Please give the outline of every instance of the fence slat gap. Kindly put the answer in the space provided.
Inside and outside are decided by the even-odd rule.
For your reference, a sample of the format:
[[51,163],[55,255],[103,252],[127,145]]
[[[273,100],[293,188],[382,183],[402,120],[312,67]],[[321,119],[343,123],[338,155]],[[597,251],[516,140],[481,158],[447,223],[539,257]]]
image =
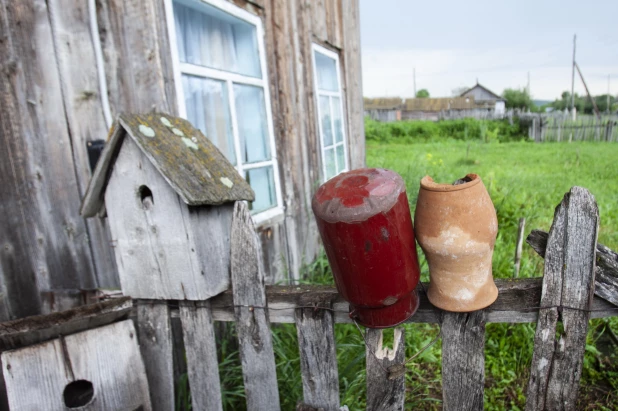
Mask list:
[[208,301],[198,302],[182,301],[179,307],[180,317],[182,325],[187,361],[187,370],[190,384],[192,408],[196,410],[210,410],[215,411],[222,410],[222,399],[216,347],[216,342],[211,309]]
[[442,366],[443,410],[483,410],[484,402],[483,397],[485,377],[484,356],[486,315],[485,309],[468,313],[443,312],[441,329],[442,335]]
[[394,329],[394,333],[393,349],[383,348],[383,332],[392,332],[388,330],[367,329],[366,340],[366,348],[367,410],[375,410],[392,411],[404,409],[405,391],[405,373],[395,378],[389,379],[389,367],[404,363],[405,359],[405,330],[402,326]]
[[[580,187],[573,187],[557,208],[549,235],[545,252],[544,278],[541,299],[541,306],[550,308],[540,309],[535,338],[535,343],[527,394],[526,410],[549,409],[574,409],[576,402],[581,374],[590,312],[584,310],[590,309],[594,294],[595,253],[597,244],[598,222],[598,209],[593,196],[587,190]],[[562,321],[563,331],[556,337],[559,319]]]
[[261,307],[266,307],[266,299],[264,283],[264,273],[261,258],[261,250],[258,238],[246,204],[242,202],[236,202],[234,209],[231,237],[231,267],[232,289],[235,316],[243,374],[244,385],[248,410],[280,410],[280,405],[270,324],[267,310]]

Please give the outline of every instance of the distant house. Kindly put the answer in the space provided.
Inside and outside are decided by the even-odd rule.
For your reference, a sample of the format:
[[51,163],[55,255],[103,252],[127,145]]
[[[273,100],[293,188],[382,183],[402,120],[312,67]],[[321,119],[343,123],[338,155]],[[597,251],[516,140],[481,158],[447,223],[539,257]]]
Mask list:
[[374,120],[386,122],[401,120],[401,111],[403,103],[403,99],[398,97],[392,98],[364,98],[364,114]]
[[503,115],[505,111],[505,99],[478,83],[475,86],[462,93],[460,97],[474,98],[475,106],[472,108],[493,110],[495,114]]
[[456,110],[456,111],[476,109],[474,97],[445,97],[443,98],[414,98],[406,99],[402,109],[401,118],[407,120],[415,120],[417,119],[438,121],[441,112]]

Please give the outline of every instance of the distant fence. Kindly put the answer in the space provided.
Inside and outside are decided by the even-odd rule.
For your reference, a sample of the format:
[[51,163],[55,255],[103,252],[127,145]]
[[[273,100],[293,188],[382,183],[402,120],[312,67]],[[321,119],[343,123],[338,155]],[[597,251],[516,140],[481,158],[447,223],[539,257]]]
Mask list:
[[603,116],[600,117],[589,115],[578,116],[574,121],[570,115],[555,115],[553,116],[530,116],[529,133],[529,138],[537,142],[559,141],[601,141],[614,142],[618,141],[618,116]]

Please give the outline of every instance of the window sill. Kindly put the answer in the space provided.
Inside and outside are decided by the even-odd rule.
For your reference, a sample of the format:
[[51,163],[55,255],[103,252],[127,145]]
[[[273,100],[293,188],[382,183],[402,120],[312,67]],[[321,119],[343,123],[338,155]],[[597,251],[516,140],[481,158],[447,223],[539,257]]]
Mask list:
[[281,207],[276,207],[271,209],[270,209],[252,216],[253,221],[257,229],[275,224],[284,221],[284,209]]

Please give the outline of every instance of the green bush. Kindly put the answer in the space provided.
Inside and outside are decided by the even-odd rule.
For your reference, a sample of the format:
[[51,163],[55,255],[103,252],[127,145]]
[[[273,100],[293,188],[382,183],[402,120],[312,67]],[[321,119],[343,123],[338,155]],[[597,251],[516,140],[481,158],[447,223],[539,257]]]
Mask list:
[[435,122],[431,121],[401,121],[386,123],[375,121],[367,117],[365,121],[365,133],[367,141],[384,142],[416,143],[455,140],[477,140],[485,142],[497,141],[501,142],[527,140],[527,128],[521,126],[518,120],[511,125],[507,120],[479,120],[470,118]]

